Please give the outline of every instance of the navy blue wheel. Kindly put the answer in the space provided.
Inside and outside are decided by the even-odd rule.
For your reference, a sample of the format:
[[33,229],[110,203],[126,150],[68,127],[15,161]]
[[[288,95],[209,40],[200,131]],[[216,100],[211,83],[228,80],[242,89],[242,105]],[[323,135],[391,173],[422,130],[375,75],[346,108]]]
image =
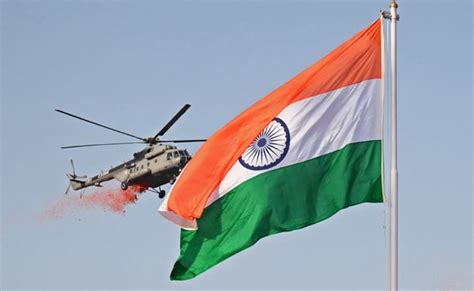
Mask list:
[[290,144],[290,134],[287,126],[280,118],[275,118],[256,138],[239,159],[240,164],[246,168],[252,170],[262,170],[271,168],[281,162],[285,157],[288,151]]

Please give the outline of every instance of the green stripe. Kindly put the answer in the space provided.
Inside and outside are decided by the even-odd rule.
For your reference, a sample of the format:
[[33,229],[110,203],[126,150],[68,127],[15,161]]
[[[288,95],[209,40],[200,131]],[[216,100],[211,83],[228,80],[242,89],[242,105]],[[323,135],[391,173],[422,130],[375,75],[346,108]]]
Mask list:
[[348,145],[340,150],[305,162],[264,173],[241,184],[205,209],[203,215],[198,221],[198,231],[181,231],[181,253],[171,273],[171,280],[183,280],[190,279],[236,253],[254,244],[260,239],[266,236],[305,227],[328,218],[340,210],[350,206],[365,202],[383,202],[381,175],[381,141],[367,141]]

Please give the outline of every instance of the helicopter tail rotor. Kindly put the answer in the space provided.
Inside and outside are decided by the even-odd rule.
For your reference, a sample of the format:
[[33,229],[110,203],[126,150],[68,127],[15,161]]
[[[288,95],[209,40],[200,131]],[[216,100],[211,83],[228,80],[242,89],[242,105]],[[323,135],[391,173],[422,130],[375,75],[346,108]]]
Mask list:
[[86,175],[80,176],[76,175],[74,163],[72,159],[70,160],[72,169],[72,174],[70,174],[67,176],[72,178],[69,180],[74,179],[72,180],[79,179],[84,179],[88,177]]
[[85,181],[79,180],[81,179],[85,179],[88,177],[84,175],[82,176],[78,176],[76,173],[74,163],[72,159],[69,161],[71,162],[72,172],[71,174],[66,174],[67,177],[70,182],[65,192],[65,195],[67,195],[71,187],[75,190],[81,189],[84,188]]
[[84,188],[85,184],[85,181],[79,180],[77,179],[81,177],[76,177],[71,174],[66,174],[66,175],[70,182],[70,184],[67,190],[66,191],[66,195],[67,193],[72,186],[73,191],[74,190],[78,190]]
[[76,177],[74,176],[76,176],[75,172],[75,168],[73,160],[71,159],[70,161],[72,169],[72,176]]
[[65,192],[65,196],[66,194],[67,196],[70,189],[71,185],[69,184]]

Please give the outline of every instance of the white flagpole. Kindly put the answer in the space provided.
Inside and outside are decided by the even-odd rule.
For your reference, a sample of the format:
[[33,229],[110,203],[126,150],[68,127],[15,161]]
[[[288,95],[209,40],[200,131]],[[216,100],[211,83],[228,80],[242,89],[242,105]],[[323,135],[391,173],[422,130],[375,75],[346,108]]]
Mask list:
[[397,22],[399,18],[397,11],[398,5],[395,0],[390,3],[390,24],[391,66],[390,64],[391,72],[391,99],[391,172],[391,177],[390,181],[391,185],[390,190],[390,264],[389,268],[390,270],[390,291],[398,291],[398,174],[397,151]]

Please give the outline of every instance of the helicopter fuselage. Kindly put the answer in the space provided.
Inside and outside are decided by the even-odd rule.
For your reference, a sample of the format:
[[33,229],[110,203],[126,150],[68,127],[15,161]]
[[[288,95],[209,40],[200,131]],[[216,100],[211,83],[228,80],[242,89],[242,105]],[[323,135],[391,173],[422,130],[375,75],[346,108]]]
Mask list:
[[74,163],[71,158],[72,173],[67,175],[70,183],[65,193],[66,195],[71,187],[75,190],[83,189],[92,186],[101,187],[103,182],[115,179],[121,182],[121,188],[125,190],[132,185],[138,185],[158,194],[161,199],[165,194],[164,190],[157,191],[156,188],[168,183],[173,184],[181,171],[191,158],[188,152],[184,149],[179,149],[175,146],[165,143],[178,143],[205,142],[207,139],[186,139],[162,140],[161,138],[185,112],[189,109],[191,105],[185,104],[158,133],[150,137],[140,137],[82,117],[59,109],[55,109],[57,112],[129,137],[139,140],[139,142],[126,142],[100,143],[65,146],[60,148],[65,149],[101,146],[112,146],[130,144],[148,144],[146,148],[133,154],[133,158],[123,163],[104,171],[97,175],[90,178],[76,175]]
[[125,190],[128,186],[135,185],[139,185],[151,188],[156,188],[168,183],[172,184],[191,157],[187,151],[183,149],[178,149],[176,146],[170,145],[157,144],[149,146],[143,150],[135,153],[132,159],[110,169],[103,171],[99,174],[85,180],[79,180],[69,176],[73,190],[77,190],[92,186],[96,186],[100,187],[103,182],[115,179],[121,182],[121,188]]

